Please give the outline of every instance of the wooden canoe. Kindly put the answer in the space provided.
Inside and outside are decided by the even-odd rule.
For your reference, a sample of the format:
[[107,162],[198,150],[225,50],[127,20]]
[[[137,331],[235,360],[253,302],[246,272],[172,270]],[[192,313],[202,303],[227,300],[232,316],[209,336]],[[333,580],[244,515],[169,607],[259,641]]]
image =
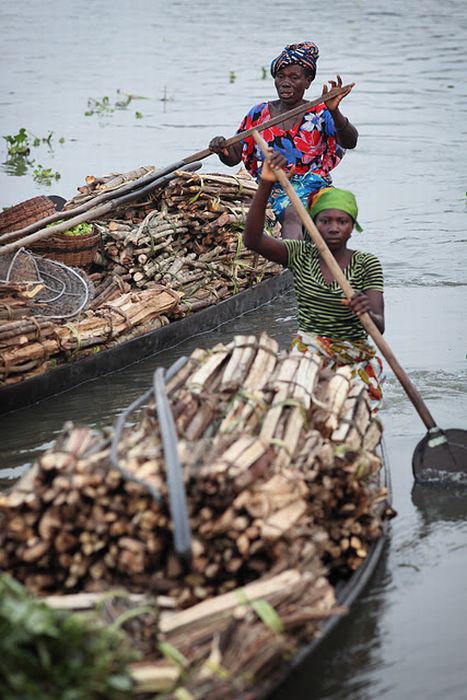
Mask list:
[[173,321],[168,325],[149,332],[82,359],[68,362],[44,373],[10,386],[0,386],[0,415],[38,402],[44,399],[64,392],[86,382],[121,369],[161,351],[174,347],[194,336],[211,331],[221,325],[243,314],[262,306],[292,288],[292,279],[289,271],[283,273],[265,280],[215,305],[195,312],[179,320]]

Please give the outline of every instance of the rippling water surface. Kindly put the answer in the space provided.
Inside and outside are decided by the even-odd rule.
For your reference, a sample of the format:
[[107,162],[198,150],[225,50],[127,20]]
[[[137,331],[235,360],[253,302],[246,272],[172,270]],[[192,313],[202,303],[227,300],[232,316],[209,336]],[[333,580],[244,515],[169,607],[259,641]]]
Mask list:
[[[53,152],[44,144],[30,154],[39,163],[62,173],[52,190],[69,198],[86,175],[125,171],[144,164],[166,165],[205,147],[214,134],[232,135],[248,107],[274,95],[271,78],[262,79],[262,70],[286,43],[311,37],[321,49],[318,76],[308,95],[318,95],[321,83],[338,73],[358,85],[341,107],[361,131],[358,149],[349,153],[335,171],[334,183],[356,192],[364,234],[356,234],[355,246],[371,250],[382,259],[386,280],[387,339],[441,426],[467,428],[466,231],[467,148],[467,98],[465,86],[467,46],[467,13],[463,0],[421,0],[417,3],[358,0],[309,5],[308,0],[257,2],[190,2],[79,0],[73,3],[25,1],[0,5],[2,36],[0,111],[1,134],[15,134],[21,126],[42,137],[53,131]],[[410,697],[420,700],[465,700],[467,693],[466,648],[467,494],[412,486],[411,456],[425,429],[394,376],[389,371],[383,416],[393,484],[394,505],[398,512],[381,565],[362,598],[313,659],[274,697],[278,699],[393,700]],[[286,296],[269,306],[132,367],[1,419],[0,476],[7,481],[19,475],[60,430],[64,419],[106,425],[149,384],[153,370],[202,345],[267,328],[285,347],[295,329],[293,296]],[[0,206],[9,206],[34,195],[52,191],[33,182],[31,175],[16,177],[2,147],[0,173]],[[116,90],[147,97],[105,117],[84,117],[89,97],[117,99]],[[213,157],[204,162],[204,170],[228,170]]]

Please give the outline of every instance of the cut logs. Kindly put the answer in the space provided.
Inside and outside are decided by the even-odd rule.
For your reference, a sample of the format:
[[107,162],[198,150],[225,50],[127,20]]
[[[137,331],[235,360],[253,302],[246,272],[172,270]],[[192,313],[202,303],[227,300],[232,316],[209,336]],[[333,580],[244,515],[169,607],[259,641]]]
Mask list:
[[[217,303],[267,278],[279,274],[281,267],[256,257],[243,246],[242,233],[246,211],[257,186],[254,180],[245,174],[236,176],[209,174],[198,175],[180,171],[180,176],[146,200],[133,202],[118,212],[119,218],[110,218],[94,223],[100,235],[100,247],[88,276],[94,287],[93,297],[86,310],[69,322],[58,322],[45,328],[36,305],[33,322],[31,302],[41,286],[22,283],[16,279],[14,285],[0,282],[0,380],[8,386],[49,370],[58,364],[78,359],[92,351],[100,351],[129,337],[143,333]],[[152,168],[144,167],[129,173],[98,178],[90,176],[77,197],[68,203],[68,209],[79,205],[82,199],[119,186],[127,181],[145,176]],[[137,309],[150,298],[150,314],[141,314]],[[25,319],[15,335],[11,321]],[[274,218],[270,212],[267,225],[275,235]],[[153,302],[157,297],[160,309],[156,312]],[[132,300],[131,313],[128,308],[129,292]],[[162,301],[170,298],[174,303]]]
[[[11,492],[0,497],[0,568],[18,578],[35,594],[97,593],[122,586],[128,591],[164,600],[164,608],[149,599],[136,628],[139,640],[156,640],[147,661],[134,672],[144,690],[167,691],[180,681],[195,699],[231,697],[233,677],[241,692],[264,679],[296,645],[317,635],[320,621],[337,612],[333,583],[347,577],[364,562],[374,542],[381,536],[384,520],[392,515],[381,479],[381,460],[376,451],[381,435],[380,421],[368,411],[368,397],[343,376],[336,387],[336,376],[322,367],[320,358],[293,352],[276,353],[275,341],[266,335],[235,337],[231,343],[193,352],[165,386],[177,429],[192,538],[192,559],[189,569],[175,554],[159,421],[152,402],[131,426],[116,434],[67,425],[55,443]],[[184,661],[175,674],[170,662],[170,648]],[[111,441],[116,448],[117,461],[112,459]],[[212,670],[222,667],[227,675]]]

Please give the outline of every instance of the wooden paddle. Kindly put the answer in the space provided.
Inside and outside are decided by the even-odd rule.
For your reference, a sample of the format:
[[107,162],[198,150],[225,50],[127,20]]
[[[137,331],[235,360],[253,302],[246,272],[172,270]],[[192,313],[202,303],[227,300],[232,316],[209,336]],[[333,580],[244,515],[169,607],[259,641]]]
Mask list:
[[[439,428],[418,391],[396,358],[392,351],[368,313],[364,313],[359,316],[361,323],[385,358],[420,416],[428,431],[427,435],[418,443],[413,456],[412,464],[415,480],[420,481],[431,481],[450,476],[456,479],[467,473],[467,431],[455,429],[444,431]],[[289,197],[307,231],[308,231],[325,262],[348,299],[354,295],[354,291],[288,179],[283,170],[275,170],[278,180]],[[266,158],[270,157],[267,142],[255,131],[253,135]]]

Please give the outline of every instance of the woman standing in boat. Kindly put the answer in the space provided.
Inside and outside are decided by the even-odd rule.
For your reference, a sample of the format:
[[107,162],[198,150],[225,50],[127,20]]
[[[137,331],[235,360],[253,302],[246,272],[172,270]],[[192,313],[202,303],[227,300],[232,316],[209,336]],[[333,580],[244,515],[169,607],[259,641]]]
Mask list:
[[[338,165],[347,148],[352,149],[357,145],[358,131],[339,110],[340,101],[352,90],[353,83],[345,93],[327,102],[311,108],[298,118],[294,117],[263,131],[262,136],[271,147],[283,154],[293,172],[290,182],[305,205],[311,193],[332,184],[330,171]],[[279,99],[254,106],[243,119],[237,133],[263,123],[306,102],[303,95],[315,77],[319,52],[317,46],[311,42],[287,45],[279,56],[271,62],[271,71]],[[227,149],[224,136],[216,136],[209,144],[211,151],[218,154],[221,161],[230,166],[237,165],[242,159],[249,173],[256,179],[260,177],[263,156],[251,136]],[[288,197],[278,184],[271,189],[270,203],[277,217],[282,222],[282,238],[302,239],[301,223]],[[337,81],[329,81],[332,88],[342,86],[342,79],[337,75]],[[324,84],[322,95],[328,93],[328,87]]]
[[381,264],[373,254],[346,247],[354,228],[361,232],[357,219],[358,209],[354,195],[346,190],[331,188],[322,189],[313,196],[310,207],[310,214],[323,238],[356,293],[349,302],[314,244],[306,240],[280,240],[264,233],[265,212],[272,189],[277,183],[275,169],[288,166],[283,155],[271,150],[270,161],[264,162],[259,184],[248,214],[244,234],[245,245],[268,259],[288,267],[292,271],[298,307],[298,334],[292,344],[300,352],[318,352],[323,355],[328,366],[352,365],[354,377],[359,377],[366,385],[376,412],[381,401],[382,362],[368,341],[366,332],[357,315],[367,312],[380,331],[384,333],[384,284]]

